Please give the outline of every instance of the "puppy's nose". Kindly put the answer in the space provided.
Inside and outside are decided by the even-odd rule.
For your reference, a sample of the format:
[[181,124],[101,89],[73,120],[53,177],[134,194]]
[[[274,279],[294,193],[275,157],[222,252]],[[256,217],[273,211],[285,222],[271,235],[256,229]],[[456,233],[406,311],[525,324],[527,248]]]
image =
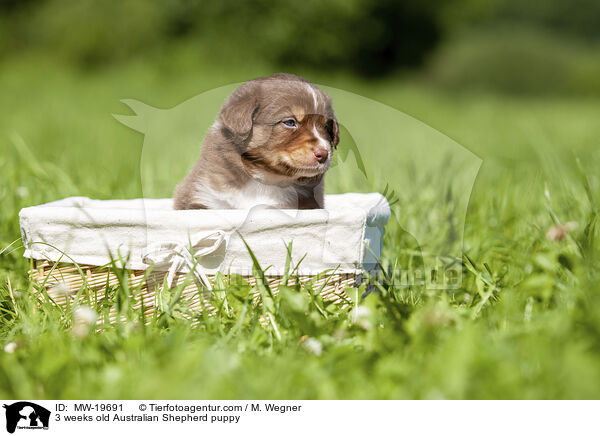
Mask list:
[[323,163],[327,160],[328,156],[328,152],[326,149],[318,147],[312,152],[319,163]]

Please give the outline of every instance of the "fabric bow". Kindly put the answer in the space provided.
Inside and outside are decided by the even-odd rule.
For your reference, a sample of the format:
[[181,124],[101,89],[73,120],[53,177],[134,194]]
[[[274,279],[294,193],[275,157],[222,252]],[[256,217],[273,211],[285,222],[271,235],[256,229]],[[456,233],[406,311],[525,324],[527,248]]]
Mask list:
[[197,259],[215,252],[221,246],[225,240],[226,234],[224,231],[217,231],[207,235],[197,236],[191,239],[191,243],[185,244],[179,242],[167,241],[152,243],[146,248],[142,254],[142,262],[146,264],[161,267],[169,266],[167,277],[167,285],[170,288],[177,272],[179,272],[185,264],[194,275],[207,289],[212,290],[212,287],[203,268],[199,263]]

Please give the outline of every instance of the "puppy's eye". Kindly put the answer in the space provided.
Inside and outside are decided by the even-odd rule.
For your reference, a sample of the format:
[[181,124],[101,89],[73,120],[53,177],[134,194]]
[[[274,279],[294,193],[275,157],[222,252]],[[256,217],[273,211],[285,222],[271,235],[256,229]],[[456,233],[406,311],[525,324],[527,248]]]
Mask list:
[[286,119],[281,122],[286,126],[292,128],[298,127],[297,126],[297,124],[295,120],[293,119]]

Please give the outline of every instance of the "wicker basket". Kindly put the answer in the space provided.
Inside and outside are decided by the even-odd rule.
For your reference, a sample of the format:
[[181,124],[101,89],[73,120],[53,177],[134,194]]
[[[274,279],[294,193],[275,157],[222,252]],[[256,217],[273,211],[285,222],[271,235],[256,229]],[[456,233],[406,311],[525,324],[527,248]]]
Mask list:
[[[380,252],[384,226],[389,217],[389,206],[380,194],[345,194],[326,197],[326,210],[295,211],[291,217],[288,212],[274,210],[240,211],[173,211],[169,200],[117,200],[101,201],[78,197],[24,209],[20,213],[22,238],[26,249],[25,256],[32,259],[33,267],[29,276],[45,290],[37,295],[61,306],[85,302],[107,308],[111,321],[117,318],[117,308],[112,306],[111,290],[127,276],[130,302],[128,306],[140,310],[148,320],[164,310],[165,303],[175,296],[189,317],[202,313],[214,314],[212,287],[217,274],[235,273],[253,286],[252,261],[248,251],[250,246],[261,264],[268,267],[265,273],[271,289],[275,293],[285,273],[286,251],[293,240],[293,249],[288,252],[292,265],[302,266],[291,279],[304,283],[312,281],[312,289],[319,291],[323,299],[344,306],[351,304],[345,289],[357,286],[364,270],[371,270],[376,264],[374,257]],[[116,257],[121,261],[121,269],[107,267]]]
[[[34,260],[34,268],[29,271],[29,278],[47,291],[39,295],[41,300],[65,308],[76,303],[76,299],[82,302],[89,302],[96,306],[108,298],[106,290],[119,284],[119,279],[112,269],[88,265],[73,266],[73,264]],[[161,293],[166,291],[163,285],[166,275],[164,271],[150,272],[139,270],[126,270],[130,288],[137,290],[131,297],[133,309],[140,310],[143,306],[143,314],[148,321],[160,313],[160,305]],[[320,295],[326,301],[334,303],[343,308],[349,307],[352,303],[344,289],[354,287],[358,283],[356,274],[337,274],[333,273],[317,279],[313,284],[313,289],[321,289]],[[181,301],[190,313],[200,314],[204,309],[210,317],[217,311],[211,303],[210,292],[206,292],[203,286],[191,280],[183,289],[180,295]],[[283,277],[267,277],[270,287],[276,295]],[[173,285],[177,286],[184,281],[187,274],[177,273]],[[117,318],[117,308],[111,304],[109,319],[114,322]],[[251,286],[255,286],[255,277],[244,275],[243,279]],[[314,280],[314,276],[298,276],[299,282],[304,283]],[[260,295],[257,290],[254,295],[256,301]],[[288,279],[288,284],[293,281],[296,277]],[[209,280],[213,281],[215,276],[209,276]]]

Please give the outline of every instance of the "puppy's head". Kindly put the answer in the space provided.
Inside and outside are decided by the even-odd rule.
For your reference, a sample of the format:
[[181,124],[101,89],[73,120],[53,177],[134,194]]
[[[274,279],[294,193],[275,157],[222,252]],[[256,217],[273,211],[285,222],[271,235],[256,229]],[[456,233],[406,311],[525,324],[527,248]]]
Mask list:
[[339,127],[329,98],[324,92],[308,81],[296,76],[285,74],[256,79],[243,84],[229,97],[219,113],[218,122],[225,137],[235,144],[245,165],[251,172],[293,179],[313,177],[323,174],[329,168],[333,150],[339,142]]

